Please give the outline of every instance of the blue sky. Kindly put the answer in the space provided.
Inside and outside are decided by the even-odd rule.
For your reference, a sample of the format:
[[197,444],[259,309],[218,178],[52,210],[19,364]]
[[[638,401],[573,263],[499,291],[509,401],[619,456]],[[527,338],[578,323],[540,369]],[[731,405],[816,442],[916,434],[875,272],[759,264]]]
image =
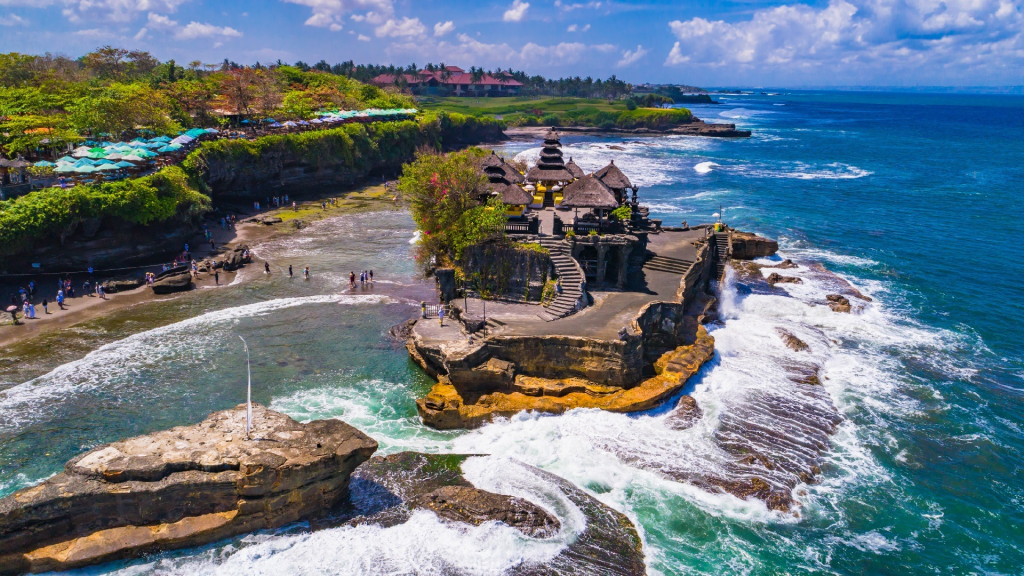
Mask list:
[[226,57],[239,62],[316,60],[406,64],[444,61],[462,66],[511,67],[549,76],[569,75],[618,76],[630,81],[669,82],[719,86],[817,86],[1024,85],[1024,0],[834,0],[799,2],[740,0],[726,2],[692,1],[622,2],[603,0],[269,0],[0,0],[0,51],[57,52],[75,56],[105,44],[149,50],[163,60],[218,62]]

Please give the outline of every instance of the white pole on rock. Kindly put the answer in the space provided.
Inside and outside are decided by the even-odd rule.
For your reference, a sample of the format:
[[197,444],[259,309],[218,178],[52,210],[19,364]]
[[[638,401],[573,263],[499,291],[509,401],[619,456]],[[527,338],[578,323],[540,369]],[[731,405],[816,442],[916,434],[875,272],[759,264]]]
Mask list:
[[248,348],[244,339],[239,334],[239,337],[243,344],[247,357],[247,373],[248,377],[247,390],[246,415],[246,438],[249,439],[252,426],[252,415],[251,392],[251,368]]

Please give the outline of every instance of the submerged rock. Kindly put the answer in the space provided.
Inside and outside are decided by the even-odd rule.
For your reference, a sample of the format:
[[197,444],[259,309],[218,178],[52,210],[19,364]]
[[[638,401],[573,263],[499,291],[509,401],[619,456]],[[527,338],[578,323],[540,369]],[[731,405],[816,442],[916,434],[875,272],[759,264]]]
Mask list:
[[763,267],[767,268],[790,269],[800,267],[790,259],[787,259],[777,264],[767,265]]
[[165,550],[201,545],[241,533],[281,526],[317,515],[336,505],[345,496],[351,472],[374,453],[378,443],[340,420],[323,420],[300,424],[289,417],[257,405],[253,409],[253,433],[246,439],[244,404],[232,409],[214,413],[197,425],[179,427],[102,446],[69,460],[62,472],[33,487],[22,490],[0,500],[0,574],[65,570]]
[[786,345],[786,346],[795,351],[799,352],[808,350],[809,346],[803,341],[787,330],[780,328],[775,328],[780,337]]

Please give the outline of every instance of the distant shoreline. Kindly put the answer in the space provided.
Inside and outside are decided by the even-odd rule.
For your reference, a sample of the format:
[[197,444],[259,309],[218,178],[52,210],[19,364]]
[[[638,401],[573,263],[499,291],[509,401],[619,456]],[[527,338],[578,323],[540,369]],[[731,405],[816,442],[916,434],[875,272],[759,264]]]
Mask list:
[[[559,127],[553,127],[557,131],[563,133],[598,134],[620,135],[624,134],[660,136],[669,135],[686,135],[725,138],[748,138],[753,133],[749,130],[736,129],[735,124],[715,123],[708,123],[698,119],[688,124],[675,126],[661,130],[646,128],[629,129],[575,126]],[[542,127],[534,127],[510,127],[505,129],[505,135],[514,140],[530,140],[539,138],[551,128],[546,126]]]

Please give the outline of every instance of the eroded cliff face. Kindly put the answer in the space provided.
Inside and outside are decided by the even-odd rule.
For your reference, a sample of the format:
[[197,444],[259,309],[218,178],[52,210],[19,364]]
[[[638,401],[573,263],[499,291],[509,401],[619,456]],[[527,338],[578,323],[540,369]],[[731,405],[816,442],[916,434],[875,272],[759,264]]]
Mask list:
[[540,302],[544,285],[552,268],[550,256],[539,252],[520,248],[515,245],[479,244],[469,247],[464,251],[461,264],[466,277],[479,289],[485,290],[493,295],[515,300]]
[[755,235],[757,234],[735,231],[731,231],[732,258],[743,260],[750,260],[774,255],[778,250],[778,245],[777,241]]
[[[685,384],[714,355],[714,340],[703,326],[690,324],[694,332],[686,338],[691,342],[662,354],[655,364],[656,375],[629,387],[599,383],[587,378],[550,376],[553,371],[547,370],[548,376],[530,376],[519,372],[519,365],[505,361],[496,364],[493,360],[483,365],[479,379],[471,389],[464,384],[456,385],[445,375],[439,375],[439,381],[425,398],[417,400],[417,408],[425,424],[439,429],[476,428],[496,417],[508,417],[525,410],[557,414],[576,408],[596,408],[619,412],[633,412],[654,408],[680,390]],[[546,338],[538,337],[534,344],[542,348]],[[493,384],[500,380],[500,388]],[[564,337],[546,337],[558,340]]]
[[350,474],[376,450],[377,442],[340,420],[315,421],[304,424],[260,406],[253,406],[254,429],[250,440],[245,435],[245,405],[212,414],[200,424],[179,427],[102,446],[70,460],[62,472],[33,487],[25,489],[0,500],[0,574],[65,570],[157,551],[204,544],[249,531],[271,528],[312,517],[332,508],[345,496]]

